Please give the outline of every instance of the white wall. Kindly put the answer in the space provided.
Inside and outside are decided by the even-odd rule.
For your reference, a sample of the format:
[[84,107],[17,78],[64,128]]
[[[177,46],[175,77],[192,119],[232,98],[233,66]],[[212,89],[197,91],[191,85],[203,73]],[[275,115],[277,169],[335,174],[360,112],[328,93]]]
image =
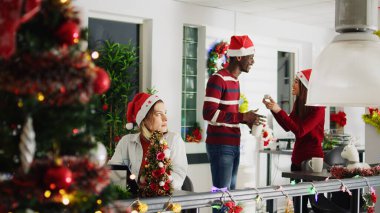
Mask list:
[[[204,56],[211,44],[218,40],[229,41],[229,37],[234,34],[248,34],[255,44],[256,49],[255,64],[249,74],[242,74],[240,78],[241,82],[241,90],[247,97],[250,102],[250,109],[259,108],[262,114],[268,113],[261,104],[261,100],[264,94],[272,94],[275,98],[277,89],[277,51],[288,51],[296,53],[296,70],[310,68],[317,55],[330,40],[335,33],[331,30],[314,27],[278,20],[272,20],[240,13],[212,8],[208,8],[181,3],[170,0],[83,0],[74,2],[81,7],[85,17],[109,18],[136,23],[150,23],[146,27],[142,46],[146,48],[142,57],[145,74],[144,78],[149,80],[145,83],[147,87],[155,86],[161,96],[165,101],[169,115],[169,128],[173,131],[180,132],[181,118],[181,94],[182,44],[182,31],[184,23],[203,27],[205,35],[204,42]],[[249,134],[248,129],[243,129],[242,142],[242,161],[239,174],[238,187],[256,186],[259,175],[256,162],[264,157],[258,155],[256,142]],[[211,186],[211,179],[208,163],[198,165],[191,165],[189,169],[189,175],[193,180],[196,191],[208,191]],[[204,151],[204,143],[197,145],[188,145],[194,152]],[[288,167],[290,160],[283,160],[288,161],[283,168]],[[204,90],[199,92],[204,94]]]

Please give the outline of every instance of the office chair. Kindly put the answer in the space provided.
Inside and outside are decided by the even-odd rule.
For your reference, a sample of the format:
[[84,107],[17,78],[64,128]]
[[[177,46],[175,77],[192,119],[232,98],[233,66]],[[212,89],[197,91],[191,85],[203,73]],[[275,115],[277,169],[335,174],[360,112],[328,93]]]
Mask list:
[[[183,191],[187,191],[194,192],[194,188],[191,180],[187,175],[186,177],[183,184],[181,188]],[[198,213],[198,209],[187,209],[185,210],[180,211],[183,213]]]

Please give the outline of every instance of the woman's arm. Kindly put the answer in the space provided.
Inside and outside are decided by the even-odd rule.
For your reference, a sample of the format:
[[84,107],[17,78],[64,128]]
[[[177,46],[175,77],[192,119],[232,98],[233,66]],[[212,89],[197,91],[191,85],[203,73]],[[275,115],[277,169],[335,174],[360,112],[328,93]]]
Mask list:
[[278,112],[276,116],[277,116],[276,121],[277,119],[281,122],[291,131],[295,134],[296,137],[301,137],[305,135],[314,129],[324,118],[325,111],[324,107],[315,107],[306,118],[298,123],[297,123],[288,116],[285,111],[281,110],[282,111]]
[[262,101],[264,105],[265,105],[267,109],[271,110],[271,112],[276,120],[283,129],[288,132],[290,130],[287,125],[287,124],[282,121],[282,119],[280,119],[278,113],[283,110],[281,108],[269,95],[265,95],[265,96]]
[[180,190],[186,177],[187,173],[188,164],[187,159],[185,147],[185,144],[180,135],[176,133],[171,133],[175,135],[172,137],[171,146],[171,156],[170,156],[172,164],[172,171],[171,176],[172,174],[173,180],[172,185],[174,189]]
[[115,151],[112,157],[108,162],[108,164],[112,164],[119,165],[125,164],[129,166],[129,162],[125,162],[130,160],[127,159],[127,147],[128,135],[125,136],[121,138],[115,149]]

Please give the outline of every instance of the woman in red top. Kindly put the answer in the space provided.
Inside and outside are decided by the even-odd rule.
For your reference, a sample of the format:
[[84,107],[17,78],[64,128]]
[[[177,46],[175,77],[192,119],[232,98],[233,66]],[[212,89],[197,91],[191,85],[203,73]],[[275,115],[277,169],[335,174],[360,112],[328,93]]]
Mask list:
[[[263,102],[269,110],[270,109],[274,117],[284,130],[293,132],[296,138],[291,160],[292,162],[291,167],[291,171],[300,171],[302,161],[308,160],[314,157],[319,157],[323,158],[324,156],[322,149],[322,144],[324,133],[324,129],[325,107],[320,107],[306,106],[307,92],[311,69],[298,72],[292,86],[292,94],[296,96],[293,109],[289,116],[284,110],[282,110],[279,106],[271,97],[264,97]],[[302,207],[307,213],[306,206],[306,205]]]

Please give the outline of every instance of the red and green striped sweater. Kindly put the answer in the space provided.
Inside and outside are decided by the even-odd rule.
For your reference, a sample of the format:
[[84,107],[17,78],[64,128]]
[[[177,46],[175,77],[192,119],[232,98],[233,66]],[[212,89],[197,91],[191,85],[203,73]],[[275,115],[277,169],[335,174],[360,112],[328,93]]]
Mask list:
[[231,145],[238,146],[240,145],[240,128],[239,123],[243,122],[243,114],[238,111],[239,107],[240,91],[239,80],[227,70],[223,69],[211,76],[208,81],[206,89],[206,95],[203,107],[203,117],[208,123],[206,143],[211,144]]

